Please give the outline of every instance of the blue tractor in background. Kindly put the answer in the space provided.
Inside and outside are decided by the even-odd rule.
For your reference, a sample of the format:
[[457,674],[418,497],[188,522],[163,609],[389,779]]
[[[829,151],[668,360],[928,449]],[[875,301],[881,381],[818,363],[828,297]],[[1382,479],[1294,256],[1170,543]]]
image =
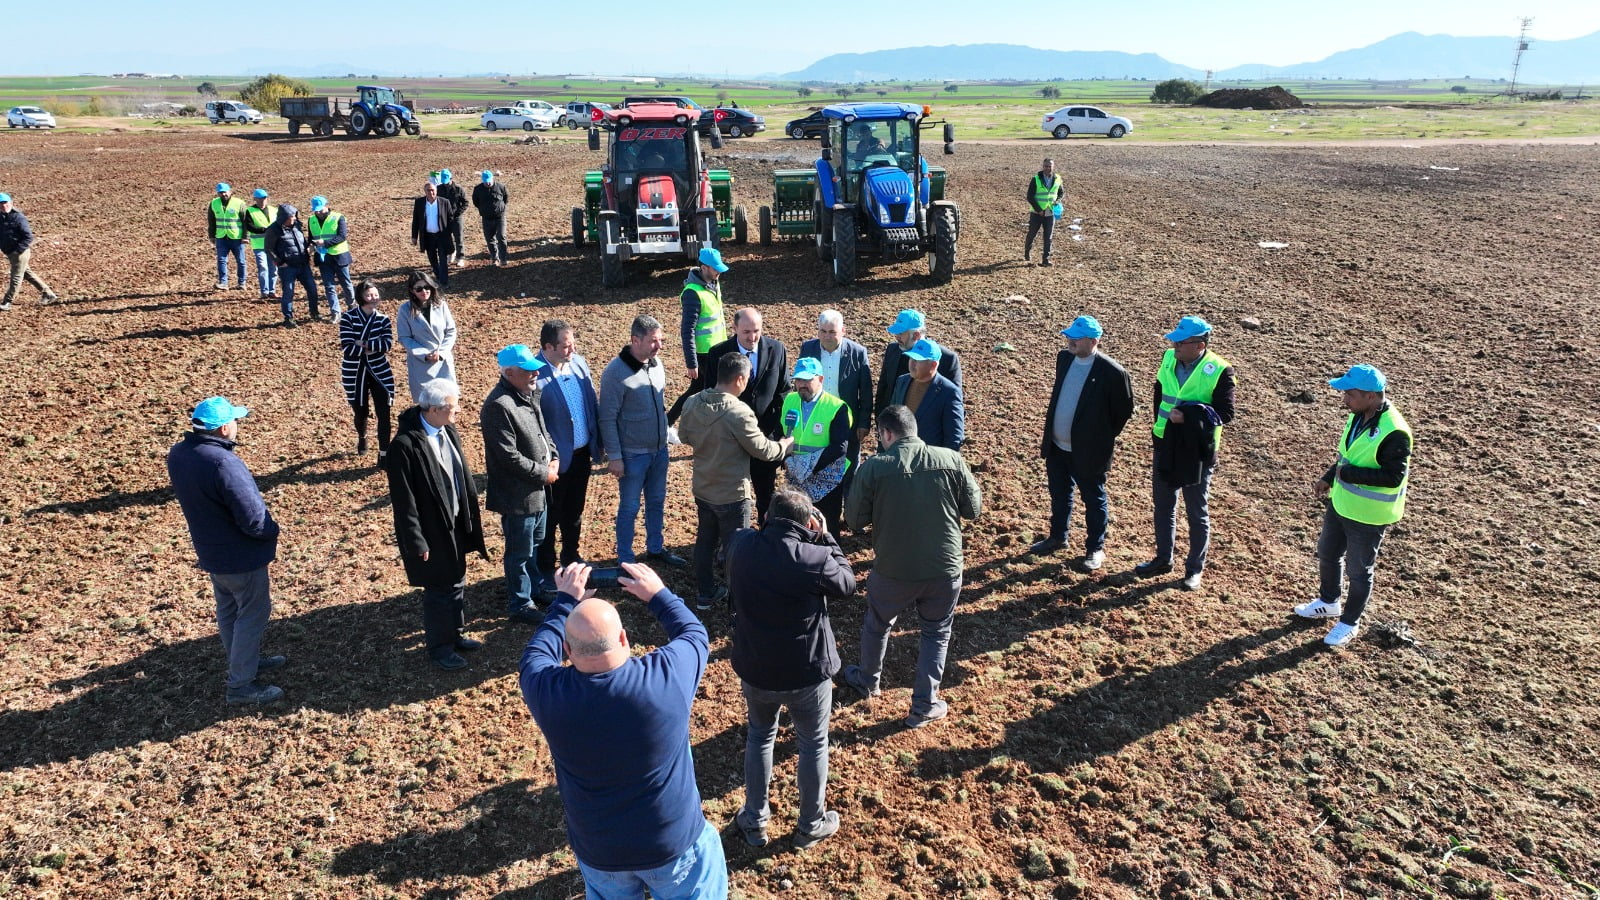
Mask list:
[[347,131],[354,136],[363,136],[369,133],[376,133],[385,136],[396,136],[402,131],[412,135],[420,133],[420,124],[416,118],[412,103],[404,100],[403,95],[391,88],[367,85],[357,87],[358,99],[349,106]]

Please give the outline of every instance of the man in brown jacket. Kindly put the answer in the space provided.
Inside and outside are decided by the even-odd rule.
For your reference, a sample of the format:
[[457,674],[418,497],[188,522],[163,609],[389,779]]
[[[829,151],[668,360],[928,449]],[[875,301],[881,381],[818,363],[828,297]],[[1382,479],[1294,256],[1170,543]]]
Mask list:
[[694,559],[698,591],[696,609],[706,611],[722,596],[716,591],[712,557],[725,555],[726,543],[736,531],[750,526],[752,499],[750,464],[752,458],[773,464],[785,457],[794,439],[769,440],[762,432],[754,412],[739,397],[746,387],[752,371],[748,357],[738,353],[724,353],[717,362],[717,386],[697,393],[686,403],[679,428],[680,440],[694,448],[692,487],[698,514],[698,523]]

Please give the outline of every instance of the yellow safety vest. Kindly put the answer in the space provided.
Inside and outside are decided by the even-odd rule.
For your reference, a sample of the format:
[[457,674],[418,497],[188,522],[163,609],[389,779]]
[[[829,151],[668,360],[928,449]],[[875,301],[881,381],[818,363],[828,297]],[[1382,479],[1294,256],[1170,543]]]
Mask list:
[[218,239],[242,239],[244,235],[241,217],[246,206],[238,197],[231,197],[225,205],[220,197],[214,197],[210,205],[214,220],[214,229],[213,238]]
[[699,300],[699,314],[696,322],[694,338],[695,352],[700,355],[707,355],[713,346],[725,340],[727,335],[723,317],[720,287],[713,289],[699,282],[691,280],[685,282],[685,289],[694,291]]
[[[804,414],[802,398],[797,391],[791,391],[785,398],[782,410],[785,436],[793,436],[796,452],[818,452],[830,446],[830,431],[835,417],[842,409],[849,425],[854,423],[846,404],[839,398],[825,391],[820,393],[813,406],[809,417]],[[792,427],[788,424],[792,410],[796,424]],[[848,472],[849,463],[847,458],[846,467]]]
[[[1208,349],[1196,362],[1194,369],[1185,382],[1180,386],[1176,376],[1176,358],[1174,350],[1170,349],[1165,352],[1157,376],[1162,393],[1156,419],[1153,425],[1153,432],[1157,438],[1163,437],[1168,421],[1168,417],[1173,408],[1184,402],[1196,402],[1210,405],[1222,372],[1231,366],[1226,359]],[[1222,439],[1222,426],[1217,426],[1215,434],[1216,446],[1220,448]]]
[[1037,172],[1033,179],[1033,192],[1034,202],[1038,208],[1047,210],[1059,200],[1064,191],[1063,183],[1059,174],[1053,175],[1051,182],[1045,182]]
[[[310,237],[314,240],[337,234],[342,215],[331,211],[327,216],[325,221],[319,222],[318,218],[314,213],[307,221]],[[340,243],[322,249],[322,256],[331,257],[341,255],[349,251],[348,241],[341,241]]]
[[[1397,488],[1352,484],[1336,476],[1330,495],[1335,512],[1347,519],[1371,525],[1387,525],[1399,521],[1404,513],[1410,470]],[[1376,429],[1366,427],[1352,438],[1351,429],[1356,426],[1357,417],[1352,414],[1347,419],[1340,447],[1340,464],[1363,468],[1378,469],[1377,455],[1379,447],[1388,435],[1397,431],[1406,434],[1408,442],[1413,440],[1411,429],[1401,413],[1391,405],[1380,414]]]
[[270,204],[264,208],[249,206],[245,209],[244,214],[249,217],[252,225],[259,230],[248,233],[250,245],[253,250],[264,250],[264,229],[276,220],[278,207]]

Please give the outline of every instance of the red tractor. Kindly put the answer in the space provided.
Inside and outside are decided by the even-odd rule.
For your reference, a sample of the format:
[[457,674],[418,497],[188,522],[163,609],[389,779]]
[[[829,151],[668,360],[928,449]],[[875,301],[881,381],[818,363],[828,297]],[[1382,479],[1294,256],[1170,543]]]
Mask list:
[[[666,103],[647,103],[607,110],[596,108],[591,114],[590,149],[599,149],[599,131],[608,132],[607,160],[601,170],[585,173],[585,206],[572,209],[572,235],[576,247],[588,240],[600,245],[602,282],[607,287],[620,287],[625,281],[624,264],[631,258],[655,256],[694,261],[703,246],[717,247],[724,236],[743,244],[747,239],[748,227],[744,208],[731,205],[731,175],[725,170],[706,170],[700,147],[697,112]],[[714,148],[721,148],[720,134],[709,135]]]

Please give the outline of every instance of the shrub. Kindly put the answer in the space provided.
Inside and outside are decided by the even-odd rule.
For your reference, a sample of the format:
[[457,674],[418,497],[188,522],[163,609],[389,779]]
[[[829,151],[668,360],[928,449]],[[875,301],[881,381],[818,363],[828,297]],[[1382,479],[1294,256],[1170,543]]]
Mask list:
[[308,82],[274,73],[256,79],[239,92],[239,99],[254,108],[265,111],[277,110],[280,98],[290,96],[310,96],[313,92],[313,88]]
[[1060,88],[1052,85],[1039,89],[1037,93],[1043,98],[1048,99],[1059,99],[1061,95]]
[[813,92],[811,88],[803,86],[796,89],[797,96],[804,98],[810,97]]
[[1449,89],[1453,93],[1462,94],[1466,93],[1468,89],[1462,85],[1454,85]]
[[959,85],[955,84],[946,84],[943,89],[945,92],[954,93],[959,91]]
[[196,92],[203,97],[215,97],[219,95],[215,84],[209,81],[204,81],[196,87]]
[[1184,79],[1168,79],[1157,84],[1150,96],[1150,102],[1157,103],[1168,103],[1189,104],[1194,102],[1204,95],[1204,87],[1195,81]]

